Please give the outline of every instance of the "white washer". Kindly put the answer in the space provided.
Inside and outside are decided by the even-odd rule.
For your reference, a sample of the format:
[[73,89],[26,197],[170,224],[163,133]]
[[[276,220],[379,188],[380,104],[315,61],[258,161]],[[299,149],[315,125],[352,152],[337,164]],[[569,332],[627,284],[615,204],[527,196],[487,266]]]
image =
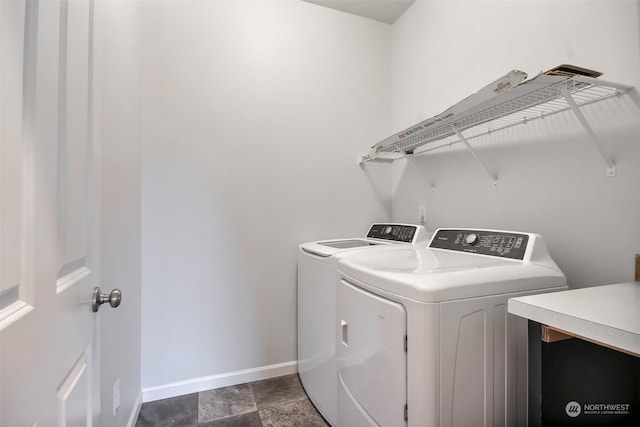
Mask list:
[[336,275],[338,261],[346,256],[363,251],[374,251],[390,245],[422,243],[425,247],[430,236],[423,226],[403,224],[373,224],[364,238],[340,239],[311,242],[300,245],[298,255],[298,370],[301,381],[309,397],[319,411],[331,425],[337,426],[337,372],[335,355]]
[[438,229],[427,247],[393,247],[373,252],[362,252],[341,260],[338,265],[337,304],[338,425],[344,427],[376,426],[463,427],[526,425],[527,377],[526,360],[527,324],[507,313],[507,300],[511,297],[566,289],[566,279],[550,256],[541,237],[535,234],[486,230]]

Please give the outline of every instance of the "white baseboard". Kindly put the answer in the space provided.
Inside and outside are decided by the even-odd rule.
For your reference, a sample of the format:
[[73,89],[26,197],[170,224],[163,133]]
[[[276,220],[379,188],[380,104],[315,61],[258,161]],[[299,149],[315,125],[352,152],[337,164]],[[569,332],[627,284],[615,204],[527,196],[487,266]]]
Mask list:
[[134,427],[137,421],[142,403],[142,390],[138,395],[127,423],[127,427]]
[[142,389],[142,402],[147,402],[209,390],[217,388],[241,384],[275,377],[285,375],[297,373],[297,361],[293,361],[243,370],[204,377],[200,377],[178,382],[157,386]]

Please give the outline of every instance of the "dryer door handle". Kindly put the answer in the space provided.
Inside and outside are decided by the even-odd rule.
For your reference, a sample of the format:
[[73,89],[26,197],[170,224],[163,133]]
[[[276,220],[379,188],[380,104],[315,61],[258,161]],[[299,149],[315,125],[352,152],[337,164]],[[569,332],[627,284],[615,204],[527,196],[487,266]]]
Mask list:
[[348,323],[343,319],[341,319],[342,340],[342,344],[346,347],[348,348]]

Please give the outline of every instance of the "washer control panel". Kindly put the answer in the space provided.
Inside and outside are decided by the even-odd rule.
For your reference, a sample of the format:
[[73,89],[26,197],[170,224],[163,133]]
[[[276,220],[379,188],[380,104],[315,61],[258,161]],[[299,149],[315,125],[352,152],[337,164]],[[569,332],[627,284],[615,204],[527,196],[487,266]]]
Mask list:
[[366,235],[367,238],[372,238],[402,242],[408,243],[412,243],[418,227],[416,226],[400,224],[373,224]]
[[529,238],[528,234],[513,233],[509,232],[482,230],[454,229],[441,229],[437,231],[430,244],[430,248],[435,248],[467,252],[506,258],[523,260]]

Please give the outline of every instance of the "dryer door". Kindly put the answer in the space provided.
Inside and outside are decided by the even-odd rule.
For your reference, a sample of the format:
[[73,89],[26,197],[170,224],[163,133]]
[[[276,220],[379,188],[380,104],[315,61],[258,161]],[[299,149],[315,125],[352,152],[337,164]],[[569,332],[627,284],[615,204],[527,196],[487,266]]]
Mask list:
[[406,310],[401,304],[381,297],[341,279],[338,288],[338,341],[337,345],[338,363],[338,425],[354,427],[375,426],[406,426],[405,415],[405,407],[407,400],[407,362],[405,348],[406,324]]

